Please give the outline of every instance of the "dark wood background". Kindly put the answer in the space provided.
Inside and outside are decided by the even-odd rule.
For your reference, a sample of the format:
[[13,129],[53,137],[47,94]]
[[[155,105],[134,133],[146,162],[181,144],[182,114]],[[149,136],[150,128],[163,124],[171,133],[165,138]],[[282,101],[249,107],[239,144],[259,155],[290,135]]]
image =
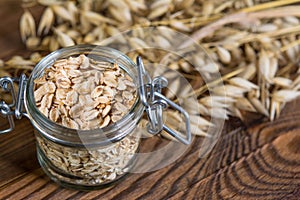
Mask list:
[[[84,192],[65,189],[52,182],[43,172],[38,164],[36,156],[35,141],[31,124],[27,119],[17,121],[15,130],[11,133],[0,136],[0,199],[84,199],[222,199],[300,199],[300,100],[288,104],[280,118],[272,123],[263,118],[253,115],[248,117],[247,123],[242,123],[236,119],[231,119],[226,123],[221,136],[212,152],[204,158],[199,158],[198,150],[200,138],[196,140],[187,154],[171,165],[157,171],[143,174],[131,174],[120,182],[108,188],[90,192]],[[0,59],[7,59],[12,55],[18,54],[26,56],[30,54],[21,43],[18,30],[18,20],[22,12],[18,0],[0,0]],[[0,129],[7,125],[4,119],[0,117]]]

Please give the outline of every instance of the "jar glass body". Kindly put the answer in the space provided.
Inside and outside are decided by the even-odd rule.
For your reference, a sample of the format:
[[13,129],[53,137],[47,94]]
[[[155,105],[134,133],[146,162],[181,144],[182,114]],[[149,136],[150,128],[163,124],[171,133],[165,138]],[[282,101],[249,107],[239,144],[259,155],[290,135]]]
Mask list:
[[51,179],[65,186],[76,189],[87,190],[99,188],[116,181],[126,174],[134,164],[135,154],[138,150],[140,139],[139,133],[136,130],[144,110],[142,103],[137,95],[136,101],[126,114],[118,121],[101,129],[89,130],[77,130],[64,127],[52,121],[42,114],[37,107],[34,98],[34,80],[41,77],[46,69],[50,67],[56,60],[76,56],[83,54],[98,61],[116,63],[132,78],[134,83],[137,83],[137,67],[129,58],[120,52],[110,48],[90,45],[80,45],[72,47],[64,48],[52,53],[47,56],[36,66],[28,80],[26,87],[24,102],[27,114],[35,128],[35,134],[37,141],[37,155],[41,166]]

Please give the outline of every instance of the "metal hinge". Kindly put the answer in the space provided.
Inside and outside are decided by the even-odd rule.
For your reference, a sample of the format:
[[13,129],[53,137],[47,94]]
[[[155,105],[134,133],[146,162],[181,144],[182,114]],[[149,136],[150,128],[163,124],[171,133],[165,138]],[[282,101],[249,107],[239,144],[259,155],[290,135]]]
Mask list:
[[[12,102],[9,104],[3,100],[0,101],[0,113],[2,117],[7,118],[9,124],[9,128],[2,130],[0,130],[0,134],[11,132],[14,128],[15,127],[14,122],[13,116],[17,117],[15,118],[17,119],[21,119],[23,115],[26,115],[23,111],[24,95],[25,88],[27,83],[27,79],[25,75],[23,73],[19,78],[15,78],[7,77],[0,78],[0,89],[1,87],[4,92],[9,92],[12,97]],[[19,83],[19,87],[17,95],[16,94],[14,87],[14,82],[18,82]]]
[[[147,131],[154,135],[159,133],[163,130],[181,142],[185,144],[190,144],[191,140],[190,122],[188,113],[181,107],[172,101],[161,94],[161,90],[168,85],[167,79],[161,76],[156,77],[152,80],[147,72],[144,67],[141,57],[138,56],[137,59],[139,86],[140,98],[145,108],[149,122],[147,126]],[[185,121],[185,127],[186,137],[184,137],[179,134],[174,130],[173,130],[163,123],[163,110],[169,107],[180,112],[183,116]]]

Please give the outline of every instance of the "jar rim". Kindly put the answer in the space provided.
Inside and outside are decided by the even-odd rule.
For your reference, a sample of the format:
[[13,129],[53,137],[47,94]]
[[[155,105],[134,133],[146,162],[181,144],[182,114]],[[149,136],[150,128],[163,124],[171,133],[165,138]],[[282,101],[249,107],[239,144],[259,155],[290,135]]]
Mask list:
[[[78,130],[65,127],[51,120],[47,117],[37,108],[34,97],[34,80],[42,75],[45,69],[49,68],[58,59],[70,57],[71,55],[88,54],[104,54],[113,57],[109,59],[113,61],[117,60],[125,63],[132,67],[131,72],[127,71],[130,69],[124,69],[124,65],[119,66],[135,80],[137,80],[137,66],[130,58],[121,52],[113,48],[95,45],[85,45],[76,45],[59,49],[49,54],[45,57],[36,65],[29,78],[27,83],[24,103],[30,119],[36,129],[46,138],[58,143],[61,143],[68,146],[78,146],[85,145],[83,146],[105,145],[110,143],[119,141],[131,132],[132,128],[137,124],[143,114],[144,108],[140,100],[137,89],[136,91],[137,95],[135,102],[124,116],[116,122],[105,127],[91,130]],[[138,89],[138,87],[137,82],[138,81],[133,81]]]

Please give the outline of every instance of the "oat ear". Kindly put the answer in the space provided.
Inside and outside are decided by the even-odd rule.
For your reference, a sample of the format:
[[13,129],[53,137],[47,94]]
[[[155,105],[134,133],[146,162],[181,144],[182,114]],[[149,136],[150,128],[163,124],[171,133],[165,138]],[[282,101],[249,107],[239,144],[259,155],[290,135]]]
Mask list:
[[74,16],[72,16],[69,10],[68,10],[64,7],[60,5],[55,5],[57,4],[53,5],[52,4],[51,8],[56,15],[66,21],[73,22],[75,21]]
[[28,37],[33,36],[33,37],[36,36],[36,28],[35,21],[31,13],[26,9],[22,15],[20,21],[20,31],[21,37],[23,41],[24,43]]
[[50,30],[53,25],[55,18],[54,14],[52,9],[48,7],[49,8],[46,8],[41,17],[38,28],[38,35],[40,36],[44,34],[45,35],[47,35],[48,34]]
[[54,33],[55,32],[57,37],[57,41],[62,47],[66,47],[75,45],[75,43],[68,35],[57,29],[54,29]]
[[152,19],[158,18],[159,17],[165,14],[170,11],[170,10],[174,8],[172,1],[168,0],[156,0],[152,2],[151,1],[150,10],[151,11],[147,17],[147,18]]

